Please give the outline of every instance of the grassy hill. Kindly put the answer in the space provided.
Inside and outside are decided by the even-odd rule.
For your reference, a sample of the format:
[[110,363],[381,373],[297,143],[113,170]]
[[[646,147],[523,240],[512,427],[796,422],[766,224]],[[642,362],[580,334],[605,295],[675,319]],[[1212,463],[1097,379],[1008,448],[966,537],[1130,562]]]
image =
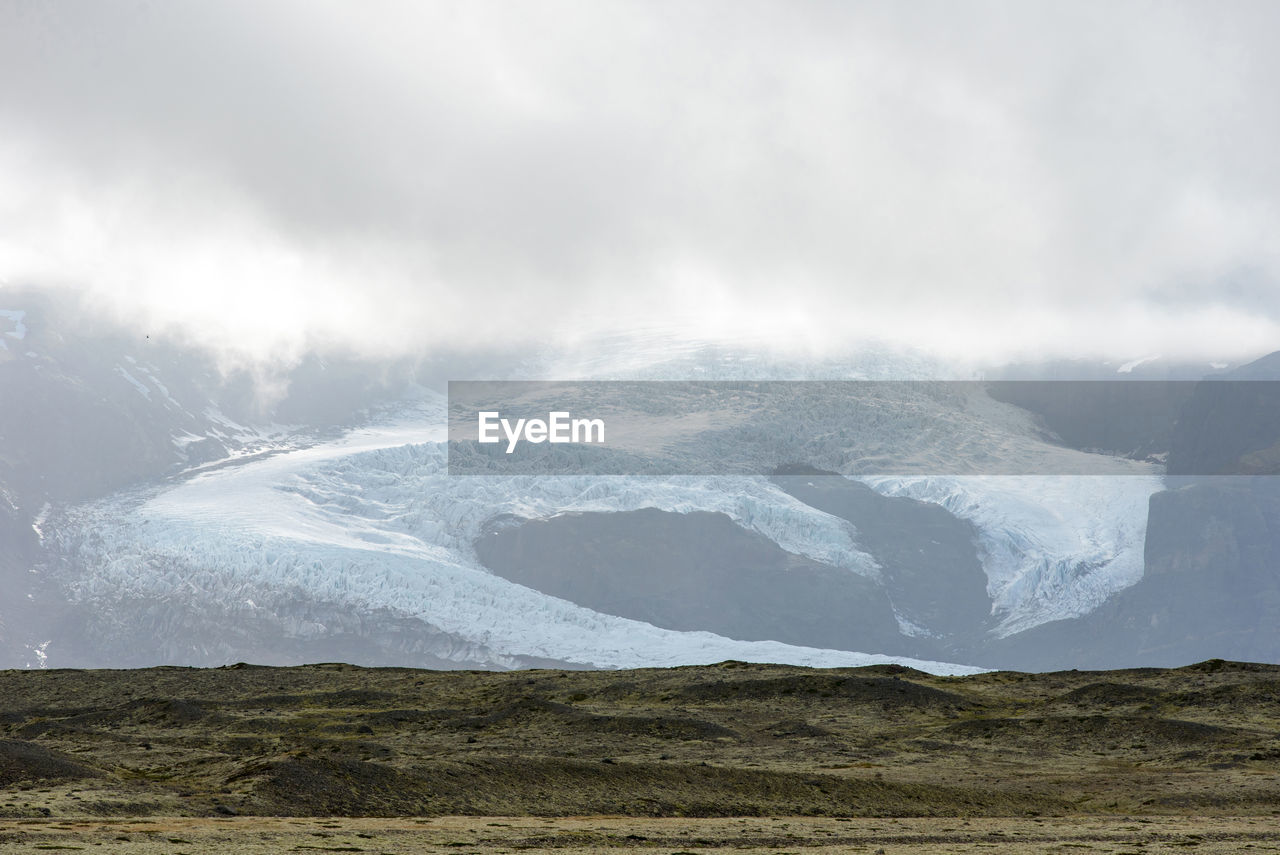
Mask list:
[[968,677],[937,677],[895,666],[826,670],[728,662],[713,666],[631,671],[443,672],[327,664],[288,669],[240,665],[217,669],[158,668],[130,671],[0,671],[0,817],[517,815],[744,816],[1047,816],[1103,814],[1280,815],[1280,667],[1213,661],[1183,668],[1039,674],[1000,672]]

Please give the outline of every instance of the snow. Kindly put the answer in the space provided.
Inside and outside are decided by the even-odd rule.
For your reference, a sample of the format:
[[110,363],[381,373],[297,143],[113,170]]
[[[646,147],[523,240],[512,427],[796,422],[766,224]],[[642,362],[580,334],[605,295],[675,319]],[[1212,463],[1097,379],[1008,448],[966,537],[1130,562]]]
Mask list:
[[808,551],[867,573],[869,558],[853,549],[850,530],[840,521],[795,502],[762,479],[686,479],[683,484],[654,479],[544,478],[528,479],[452,478],[445,473],[443,407],[435,420],[407,419],[352,432],[341,440],[199,475],[178,486],[144,495],[121,496],[79,509],[80,526],[66,545],[93,569],[74,583],[78,596],[88,600],[175,595],[263,605],[301,594],[362,608],[388,608],[414,616],[499,657],[532,656],[579,662],[606,668],[671,666],[737,659],[830,667],[897,662],[937,673],[970,673],[978,668],[762,641],[744,642],[705,632],[678,632],[592,611],[496,577],[477,565],[468,543],[486,520],[498,512],[544,515],[554,511],[656,507],[672,510],[722,509],[743,524],[797,545],[808,539]]
[[[240,424],[213,407],[207,407],[203,413],[207,435],[197,434],[185,429],[178,430],[171,434],[170,441],[175,448],[182,450],[193,443],[214,437],[228,445],[225,457],[189,467],[178,474],[189,476],[296,449],[306,441],[298,426],[274,423],[253,425]],[[167,389],[157,384],[169,402],[166,406],[181,408],[177,401],[168,396]]]
[[33,520],[31,526],[40,542],[43,543],[45,537],[43,527],[48,517],[52,507],[49,502],[45,502]]
[[[803,504],[759,476],[606,477],[600,476],[450,477],[446,469],[444,400],[435,394],[337,440],[291,449],[274,448],[239,461],[219,461],[188,471],[180,482],[73,508],[58,541],[84,571],[70,582],[81,600],[107,603],[124,596],[251,604],[254,609],[279,609],[307,598],[415,616],[461,640],[447,655],[509,666],[525,655],[616,668],[705,663],[733,659],[827,666],[898,662],[937,673],[962,673],[976,669],[872,654],[730,639],[704,632],[679,632],[592,611],[491,575],[478,563],[471,544],[494,517],[544,518],[564,513],[659,510],[719,512],[794,553],[873,579],[881,573],[850,524]],[[679,421],[679,452],[694,472],[732,441],[757,472],[782,462],[804,461],[858,478],[882,493],[935,503],[974,523],[1000,635],[1008,635],[1045,622],[1084,614],[1141,577],[1148,498],[1162,488],[1159,467],[1048,445],[1028,413],[990,399],[976,386],[922,384],[912,390],[878,389],[850,415],[827,401],[811,401],[771,426],[729,419],[729,428],[708,433]],[[673,376],[788,376],[786,365],[726,356],[711,361],[661,342],[664,362],[629,348],[589,369],[592,373],[657,379]],[[218,438],[284,437],[287,427],[254,428],[208,410]],[[893,376],[895,356],[880,354],[858,373],[826,365],[805,376]],[[911,465],[893,477],[871,474],[888,450]],[[1023,476],[985,474],[1012,462],[1016,470],[1074,474]],[[897,376],[928,374],[930,366],[908,361]],[[923,637],[931,631],[898,617],[903,633]],[[122,367],[118,370],[141,391],[150,389]],[[1120,367],[1124,374],[1155,356]],[[902,451],[904,435],[917,444]],[[184,432],[174,444],[195,441]],[[829,430],[831,418],[848,419]]]
[[35,657],[35,661],[34,666],[29,660],[25,665],[26,669],[34,668],[43,670],[48,668],[48,656],[47,651],[52,640],[47,640],[38,645],[28,645],[27,648]]
[[[84,510],[76,549],[94,571],[77,583],[84,597],[131,595],[161,597],[179,590],[224,600],[269,603],[291,593],[412,614],[481,648],[507,656],[524,655],[586,662],[601,667],[637,667],[737,659],[766,659],[803,664],[849,664],[864,655],[727,639],[705,633],[678,633],[593,612],[490,575],[477,562],[470,547],[487,521],[503,514],[538,519],[564,513],[655,508],[672,512],[718,511],[792,552],[874,578],[880,569],[857,545],[857,533],[848,523],[806,506],[760,477],[452,477],[447,475],[443,403],[435,400],[382,424],[351,432],[340,440],[199,473],[179,485],[142,496],[118,497]],[[940,504],[979,527],[982,556],[1002,635],[1086,612],[1141,577],[1147,498],[1161,486],[1153,468],[1117,460],[1119,475],[1040,477],[985,476],[862,478],[878,491]],[[909,635],[927,635],[927,627],[903,626]],[[926,670],[949,668],[932,662]]]
[[[139,375],[153,386],[161,395],[165,402],[167,407],[181,411],[183,410],[182,406],[171,394],[167,386],[157,377],[158,369],[153,365],[139,362],[135,357],[126,355],[125,358],[133,370],[125,373],[135,385],[146,389],[144,384],[134,378],[134,374]],[[143,394],[150,400],[150,389]]]
[[1162,357],[1158,354],[1151,356],[1144,357],[1122,364],[1115,373],[1124,374],[1132,373],[1134,369],[1142,365],[1158,360]]
[[174,446],[180,449],[184,448],[194,442],[203,441],[206,437],[186,431],[172,437],[171,441]]
[[918,638],[929,638],[936,637],[936,634],[931,631],[927,628],[913,622],[899,613],[895,607],[894,612],[894,616],[900,632],[903,636]]
[[957,516],[972,521],[980,532],[979,548],[995,615],[1001,619],[996,634],[1006,636],[1046,622],[1087,614],[1112,595],[1141,580],[1149,497],[1164,488],[1160,475],[1148,474],[1073,476],[960,476],[956,477],[860,478],[863,482],[885,495],[909,497],[943,506]]
[[117,365],[114,371],[131,384],[145,399],[150,400],[151,396],[151,390],[136,378],[128,371],[121,366]]
[[[27,328],[24,322],[26,314],[25,310],[10,310],[0,309],[0,319],[4,319],[9,321],[13,325],[12,329],[5,332],[6,336],[19,340],[25,339]],[[4,343],[0,340],[0,344]]]

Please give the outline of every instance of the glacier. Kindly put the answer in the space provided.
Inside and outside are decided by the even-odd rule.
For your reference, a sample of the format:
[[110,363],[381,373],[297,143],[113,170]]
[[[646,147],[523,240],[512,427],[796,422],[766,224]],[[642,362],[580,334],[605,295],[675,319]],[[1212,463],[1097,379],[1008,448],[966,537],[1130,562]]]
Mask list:
[[979,551],[998,623],[994,633],[1002,638],[1051,621],[1077,617],[1091,612],[1111,596],[1142,579],[1148,502],[1152,494],[1164,489],[1161,476],[1149,474],[1116,475],[895,477],[863,477],[858,479],[885,495],[902,496],[943,506],[958,517],[972,521],[979,532]]
[[[420,620],[460,640],[449,656],[509,668],[526,656],[608,668],[653,667],[734,660],[841,666],[896,662],[936,673],[970,673],[970,666],[669,630],[587,609],[499,578],[481,567],[471,544],[494,518],[538,519],[566,513],[656,510],[720,512],[792,553],[875,580],[882,570],[861,547],[853,525],[804,504],[760,476],[449,476],[446,462],[447,414],[443,396],[420,390],[420,395],[336,439],[289,448],[281,438],[288,428],[272,424],[269,449],[256,456],[208,463],[165,482],[61,510],[53,539],[67,560],[62,581],[79,603],[104,605],[128,597],[220,603],[270,610],[296,598],[313,598],[359,610],[387,609]],[[1053,444],[1027,413],[976,392],[923,389],[906,402],[873,401],[845,431],[812,431],[803,418],[792,437],[750,423],[686,438],[679,448],[690,460],[709,457],[725,441],[744,442],[762,468],[784,455],[861,480],[880,493],[938,504],[975,525],[998,636],[1086,613],[1141,578],[1148,498],[1163,487],[1159,466],[1086,454]],[[863,360],[864,369],[777,363],[693,347],[676,348],[660,337],[637,349],[616,348],[576,373],[651,379],[773,377],[937,377],[939,366],[880,353]],[[879,476],[861,471],[888,431],[946,435],[947,448],[921,447],[915,475]],[[1001,458],[1040,461],[1047,471],[1109,473],[1031,476],[977,475]],[[527,368],[533,376],[571,376],[572,361],[550,353]],[[939,476],[927,473],[945,458],[948,472],[968,461],[974,474]],[[813,426],[833,412],[817,402]]]
[[812,648],[766,641],[744,642],[705,632],[678,632],[595,612],[504,580],[480,568],[468,546],[484,521],[501,511],[538,515],[570,509],[722,509],[742,524],[799,545],[806,536],[813,552],[858,572],[873,572],[869,558],[853,549],[849,525],[796,502],[761,479],[731,479],[731,485],[698,478],[679,485],[653,479],[531,479],[519,489],[507,479],[452,478],[446,474],[442,419],[431,421],[404,420],[351,432],[343,439],[199,474],[175,486],[127,494],[76,508],[61,528],[61,547],[88,571],[68,580],[69,589],[83,602],[105,603],[124,597],[162,598],[178,595],[197,602],[240,602],[263,609],[285,597],[303,594],[365,609],[391,608],[471,643],[459,651],[495,650],[494,665],[511,664],[513,656],[534,656],[606,668],[659,667],[734,659],[827,667],[898,663],[936,673],[973,673],[978,668],[892,656]]

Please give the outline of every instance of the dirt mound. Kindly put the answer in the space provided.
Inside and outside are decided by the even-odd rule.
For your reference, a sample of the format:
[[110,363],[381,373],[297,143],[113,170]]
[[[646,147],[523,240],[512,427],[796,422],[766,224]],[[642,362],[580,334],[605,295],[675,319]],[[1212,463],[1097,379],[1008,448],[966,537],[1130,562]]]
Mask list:
[[1231,741],[1236,735],[1229,729],[1201,723],[1163,718],[1092,715],[1088,716],[1063,716],[1028,718],[985,718],[955,723],[942,729],[943,733],[962,740],[997,740],[1001,742],[1032,743],[1061,750],[1094,750],[1098,748],[1163,745],[1168,746],[1200,746]]
[[359,716],[359,723],[374,728],[393,728],[420,727],[430,725],[438,725],[444,722],[465,717],[463,711],[456,709],[440,709],[428,710],[408,708],[397,708],[366,713]]
[[765,733],[776,738],[818,738],[832,736],[833,732],[804,720],[790,719],[776,722],[763,729]]
[[0,740],[0,787],[20,782],[52,782],[97,777],[97,772],[65,756],[33,743],[13,740]]
[[216,713],[212,713],[199,703],[183,699],[139,698],[110,708],[90,712],[68,711],[59,716],[55,710],[45,710],[49,715],[27,723],[17,730],[17,734],[25,738],[33,738],[48,734],[75,734],[104,729],[117,729],[125,726],[147,728],[183,728],[199,722],[211,723],[224,719]]
[[1260,705],[1269,705],[1273,707],[1280,705],[1280,681],[1265,681],[1209,687],[1171,694],[1169,698],[1170,703],[1180,707],[1208,709],[1226,709],[1240,711],[1256,708]]
[[736,738],[740,736],[734,731],[721,725],[691,717],[659,715],[601,715],[585,712],[568,705],[537,698],[525,698],[504,705],[485,715],[460,717],[448,723],[453,728],[479,730],[497,727],[518,727],[535,728],[550,736],[602,734],[644,736],[662,739],[703,739]]
[[1174,670],[1187,672],[1204,673],[1275,674],[1280,676],[1280,665],[1263,663],[1231,661],[1219,659],[1211,659]]
[[973,706],[969,700],[958,694],[896,677],[850,677],[819,674],[800,674],[773,678],[732,680],[706,682],[687,687],[680,692],[680,697],[692,701],[729,703],[767,698],[810,697],[827,701],[842,700],[865,704],[879,704],[889,708],[907,707],[964,709]]
[[189,724],[203,720],[211,714],[206,709],[195,702],[178,699],[147,699],[133,702],[122,709],[132,713],[129,718],[138,723],[155,725],[160,724]]
[[513,757],[461,762],[440,762],[401,770],[373,763],[313,758],[291,758],[246,772],[256,780],[254,795],[259,813],[280,811],[295,815],[534,815],[551,816],[616,814],[631,815],[754,816],[784,813],[794,815],[879,815],[912,816],[1020,813],[1027,810],[1063,810],[1066,804],[1052,799],[920,784],[898,784],[817,774],[743,770],[701,765],[670,765],[517,758]]
[[594,733],[604,733],[637,736],[645,736],[661,739],[694,740],[705,739],[740,738],[738,733],[727,727],[696,718],[652,715],[632,715],[622,716],[584,715],[570,719],[574,724]]
[[328,692],[273,694],[259,696],[237,702],[234,706],[241,708],[255,708],[270,707],[280,709],[296,709],[305,707],[346,708],[373,707],[393,702],[398,696],[390,692],[361,689]]
[[1152,703],[1163,696],[1162,692],[1148,687],[1128,684],[1108,682],[1097,682],[1075,689],[1055,699],[1055,702],[1082,708],[1108,707]]

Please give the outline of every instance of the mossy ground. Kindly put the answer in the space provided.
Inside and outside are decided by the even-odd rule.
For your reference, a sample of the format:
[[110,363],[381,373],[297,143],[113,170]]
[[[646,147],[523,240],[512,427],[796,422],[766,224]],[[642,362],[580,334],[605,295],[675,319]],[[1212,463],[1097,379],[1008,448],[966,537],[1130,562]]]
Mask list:
[[425,816],[840,817],[1013,817],[1027,819],[1090,815],[1260,817],[1280,823],[1280,667],[1216,662],[1179,669],[935,677],[899,667],[823,670],[739,663],[643,671],[438,672],[334,665],[109,671],[0,672],[0,819],[299,816]]

